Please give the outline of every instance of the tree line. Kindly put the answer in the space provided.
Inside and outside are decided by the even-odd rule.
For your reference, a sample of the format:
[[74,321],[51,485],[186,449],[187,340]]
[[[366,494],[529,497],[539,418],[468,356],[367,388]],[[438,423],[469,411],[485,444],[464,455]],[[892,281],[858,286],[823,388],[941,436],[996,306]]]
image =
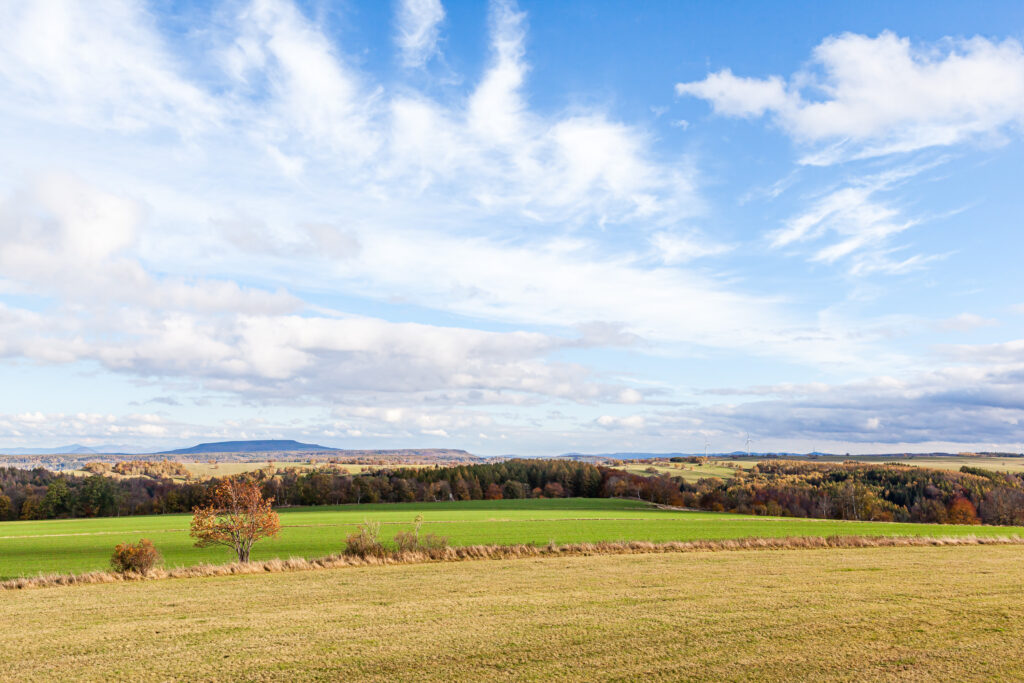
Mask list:
[[736,470],[729,479],[709,478],[680,485],[678,493],[665,483],[674,480],[664,475],[656,477],[664,482],[660,487],[652,485],[652,477],[638,477],[621,472],[610,476],[606,483],[613,495],[629,495],[633,489],[641,489],[639,497],[683,507],[747,514],[853,520],[964,524],[1024,525],[1024,480],[1021,476],[964,466],[957,472],[904,466],[854,463],[809,463],[790,461],[761,462],[749,470]]
[[[763,462],[748,470],[738,469],[728,478],[709,477],[690,482],[673,475],[641,476],[613,468],[565,460],[516,460],[494,463],[444,467],[398,468],[353,475],[327,467],[308,471],[258,471],[245,476],[279,506],[448,501],[521,498],[622,497],[687,508],[747,514],[859,520],[1012,525],[1024,525],[1024,477],[967,467],[955,472],[891,465],[840,463]],[[72,476],[39,469],[0,468],[0,520],[178,513],[209,505],[222,479],[182,482],[163,477]]]

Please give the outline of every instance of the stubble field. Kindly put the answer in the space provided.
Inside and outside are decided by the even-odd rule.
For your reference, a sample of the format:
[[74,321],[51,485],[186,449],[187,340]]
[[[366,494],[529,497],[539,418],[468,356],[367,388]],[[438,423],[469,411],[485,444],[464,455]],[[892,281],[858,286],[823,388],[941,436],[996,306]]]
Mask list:
[[0,652],[0,679],[11,680],[497,680],[981,680],[1021,678],[1024,671],[1019,645],[1024,639],[1024,563],[1018,545],[722,552],[474,561],[54,588],[0,593],[5,625],[5,647]]

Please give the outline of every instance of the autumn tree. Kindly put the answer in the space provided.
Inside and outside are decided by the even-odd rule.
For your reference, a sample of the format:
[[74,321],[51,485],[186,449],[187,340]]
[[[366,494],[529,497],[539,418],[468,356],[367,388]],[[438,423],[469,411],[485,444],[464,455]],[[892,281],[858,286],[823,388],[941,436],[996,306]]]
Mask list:
[[236,552],[239,562],[248,562],[253,544],[259,539],[276,535],[280,529],[279,515],[270,508],[274,498],[264,498],[259,487],[240,478],[230,478],[221,482],[215,490],[210,505],[194,507],[190,535],[197,539],[196,547],[223,545],[231,548]]
[[980,523],[975,506],[967,499],[963,497],[958,497],[951,504],[948,511],[947,522],[951,524],[978,524]]

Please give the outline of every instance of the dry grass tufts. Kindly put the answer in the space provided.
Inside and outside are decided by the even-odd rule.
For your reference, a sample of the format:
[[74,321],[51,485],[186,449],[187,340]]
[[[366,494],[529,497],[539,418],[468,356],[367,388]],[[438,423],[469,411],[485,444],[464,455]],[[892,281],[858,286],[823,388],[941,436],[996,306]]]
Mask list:
[[524,544],[510,545],[477,545],[454,547],[429,547],[412,550],[392,550],[380,555],[365,555],[339,554],[310,559],[296,557],[253,562],[215,565],[205,564],[169,569],[154,569],[144,572],[124,572],[96,571],[79,574],[52,574],[12,579],[0,582],[0,591],[86,584],[99,584],[173,578],[187,578],[304,571],[335,568],[484,560],[494,560],[551,556],[578,556],[769,550],[990,545],[1024,545],[1024,538],[1015,535],[1006,537],[880,537],[854,536],[758,538],[688,541],[658,543],[642,541],[582,543],[559,545],[552,542],[545,546]]

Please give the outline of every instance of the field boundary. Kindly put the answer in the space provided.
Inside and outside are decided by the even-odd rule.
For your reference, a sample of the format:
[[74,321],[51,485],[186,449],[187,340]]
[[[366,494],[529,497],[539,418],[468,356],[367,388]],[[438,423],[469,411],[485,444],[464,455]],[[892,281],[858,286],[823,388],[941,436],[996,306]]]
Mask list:
[[414,551],[388,551],[384,555],[367,557],[339,554],[310,559],[296,557],[243,563],[206,564],[168,569],[155,569],[143,574],[130,572],[123,574],[110,571],[96,571],[77,574],[49,574],[11,579],[0,582],[0,591],[63,586],[128,582],[165,579],[210,577],[388,565],[484,560],[601,555],[649,554],[758,550],[794,550],[995,545],[1024,545],[1024,538],[1015,535],[1003,537],[836,536],[824,537],[787,537],[773,538],[755,537],[740,539],[664,542],[660,543],[638,541],[535,545],[483,545],[448,547],[434,552]]

